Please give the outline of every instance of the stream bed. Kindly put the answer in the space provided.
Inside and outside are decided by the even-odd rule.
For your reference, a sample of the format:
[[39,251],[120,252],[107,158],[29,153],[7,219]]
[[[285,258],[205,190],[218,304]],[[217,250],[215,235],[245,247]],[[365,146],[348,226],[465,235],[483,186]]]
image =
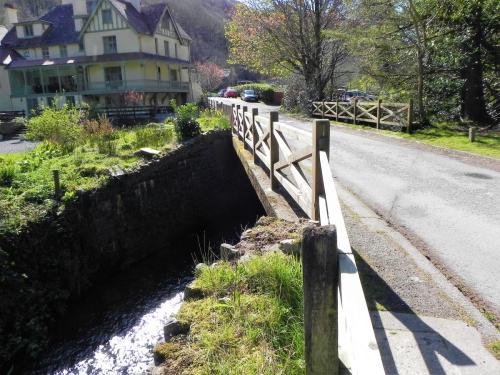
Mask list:
[[[65,317],[57,324],[50,347],[38,361],[15,372],[24,375],[115,375],[120,374],[132,375],[147,374],[153,363],[152,350],[156,343],[163,341],[163,328],[168,319],[177,312],[181,305],[185,286],[191,281],[194,265],[209,248],[208,241],[203,235],[190,237],[169,245],[167,251],[156,254],[113,277],[102,285],[92,288],[78,301],[71,305]],[[222,241],[236,242],[242,229],[241,226],[217,237],[211,236],[210,247],[216,249]],[[173,261],[173,253],[185,255]]]

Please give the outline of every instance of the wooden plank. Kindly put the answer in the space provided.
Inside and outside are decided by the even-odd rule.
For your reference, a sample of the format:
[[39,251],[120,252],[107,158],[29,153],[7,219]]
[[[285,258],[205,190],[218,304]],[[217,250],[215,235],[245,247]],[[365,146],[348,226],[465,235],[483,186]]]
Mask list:
[[[374,375],[385,374],[385,372],[366,303],[354,257],[352,254],[339,254],[339,287],[343,313],[346,320],[346,332],[350,347],[351,365],[351,373],[354,375],[363,375],[367,374]],[[339,338],[339,341],[345,342],[345,340]],[[339,229],[337,226],[337,234]]]
[[297,163],[307,159],[311,157],[312,155],[312,148],[313,147],[309,146],[305,148],[294,153],[289,157],[284,160],[282,160],[275,165],[275,170],[280,170],[288,166],[293,163]]
[[289,193],[292,198],[304,212],[307,214],[310,209],[311,205],[310,199],[301,192],[299,188],[298,188],[280,172],[275,172],[275,177],[284,189]]
[[319,199],[320,219],[320,225],[323,226],[329,225],[329,221],[327,207],[326,200],[324,196],[320,196]]
[[261,161],[265,166],[269,168],[269,156],[259,150],[256,149],[256,154]]
[[306,131],[287,124],[280,122],[276,122],[274,125],[275,130],[278,130],[286,134],[288,138],[292,138],[298,140],[303,141],[307,144],[311,144],[312,140],[312,136],[311,132]]

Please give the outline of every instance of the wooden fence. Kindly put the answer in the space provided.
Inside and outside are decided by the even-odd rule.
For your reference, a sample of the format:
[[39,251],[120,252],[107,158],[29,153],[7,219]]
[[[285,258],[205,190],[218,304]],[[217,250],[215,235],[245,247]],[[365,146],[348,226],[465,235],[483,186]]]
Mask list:
[[[252,152],[254,162],[264,166],[269,174],[272,189],[283,188],[304,212],[310,218],[320,222],[321,227],[335,226],[336,238],[336,246],[330,249],[330,256],[334,257],[332,264],[338,264],[338,283],[334,286],[337,293],[334,298],[338,303],[338,338],[339,346],[332,349],[329,354],[332,362],[339,356],[353,374],[383,374],[384,370],[354,258],[350,244],[330,166],[330,126],[328,120],[314,120],[312,133],[305,131],[279,121],[279,112],[271,112],[265,115],[259,115],[258,109],[239,105],[229,105],[211,98],[209,102],[210,107],[226,114],[230,119],[234,135]],[[322,369],[311,370],[309,366],[313,361],[307,355],[308,351],[306,346],[307,375],[322,374]],[[309,298],[305,289],[305,301],[320,302],[318,298]],[[317,306],[305,306],[306,311],[314,311]],[[317,325],[314,332],[321,332]],[[336,312],[337,306],[331,306]],[[326,290],[322,285],[321,290]],[[323,322],[328,326],[329,322]]]
[[365,123],[376,124],[377,129],[383,127],[396,128],[410,132],[412,131],[413,113],[413,104],[411,99],[409,103],[386,103],[379,100],[375,102],[365,102],[354,100],[345,102],[341,101],[329,102],[325,101],[321,102],[313,102],[313,115],[345,122],[349,121],[355,124]]
[[18,117],[25,117],[25,111],[2,111],[4,112],[0,112],[0,121],[4,122],[8,122]]

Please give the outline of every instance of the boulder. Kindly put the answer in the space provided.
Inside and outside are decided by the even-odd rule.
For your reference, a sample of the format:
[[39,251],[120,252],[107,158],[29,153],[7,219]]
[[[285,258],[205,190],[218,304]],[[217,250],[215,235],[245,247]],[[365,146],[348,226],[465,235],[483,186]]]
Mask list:
[[180,335],[184,335],[188,333],[189,333],[190,328],[189,324],[188,324],[184,322],[180,322],[175,319],[170,319],[166,324],[164,327],[164,338],[166,342],[170,341],[173,337]]
[[200,299],[204,297],[204,293],[201,289],[194,286],[194,283],[189,283],[191,284],[187,285],[184,291],[184,300],[193,300]]
[[239,257],[239,251],[233,246],[229,244],[224,243],[220,245],[220,258],[224,260],[229,261],[236,259]]
[[160,154],[160,151],[150,148],[142,148],[134,153],[136,154],[134,155],[141,157],[150,159]]
[[198,263],[195,267],[195,273],[194,271],[195,277],[198,277],[204,269],[205,269],[209,268],[207,264],[203,263]]
[[301,248],[301,241],[297,239],[288,239],[280,241],[279,245],[279,249],[284,253],[288,255],[293,255],[300,256]]

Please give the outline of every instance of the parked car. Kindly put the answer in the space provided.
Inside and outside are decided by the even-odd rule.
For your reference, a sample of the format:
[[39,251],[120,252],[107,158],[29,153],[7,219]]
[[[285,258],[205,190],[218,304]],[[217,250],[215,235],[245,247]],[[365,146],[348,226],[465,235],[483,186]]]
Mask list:
[[227,89],[224,94],[224,97],[227,98],[237,98],[238,96],[238,92],[235,90],[231,88],[227,88]]
[[369,94],[361,91],[359,90],[349,90],[345,92],[346,100],[353,101],[351,100],[357,99],[361,101],[371,101],[375,100],[375,96]]
[[254,90],[244,90],[241,95],[241,99],[247,102],[256,102],[258,101],[258,97]]
[[218,93],[218,97],[224,97],[224,95],[226,91],[226,89],[221,89]]

